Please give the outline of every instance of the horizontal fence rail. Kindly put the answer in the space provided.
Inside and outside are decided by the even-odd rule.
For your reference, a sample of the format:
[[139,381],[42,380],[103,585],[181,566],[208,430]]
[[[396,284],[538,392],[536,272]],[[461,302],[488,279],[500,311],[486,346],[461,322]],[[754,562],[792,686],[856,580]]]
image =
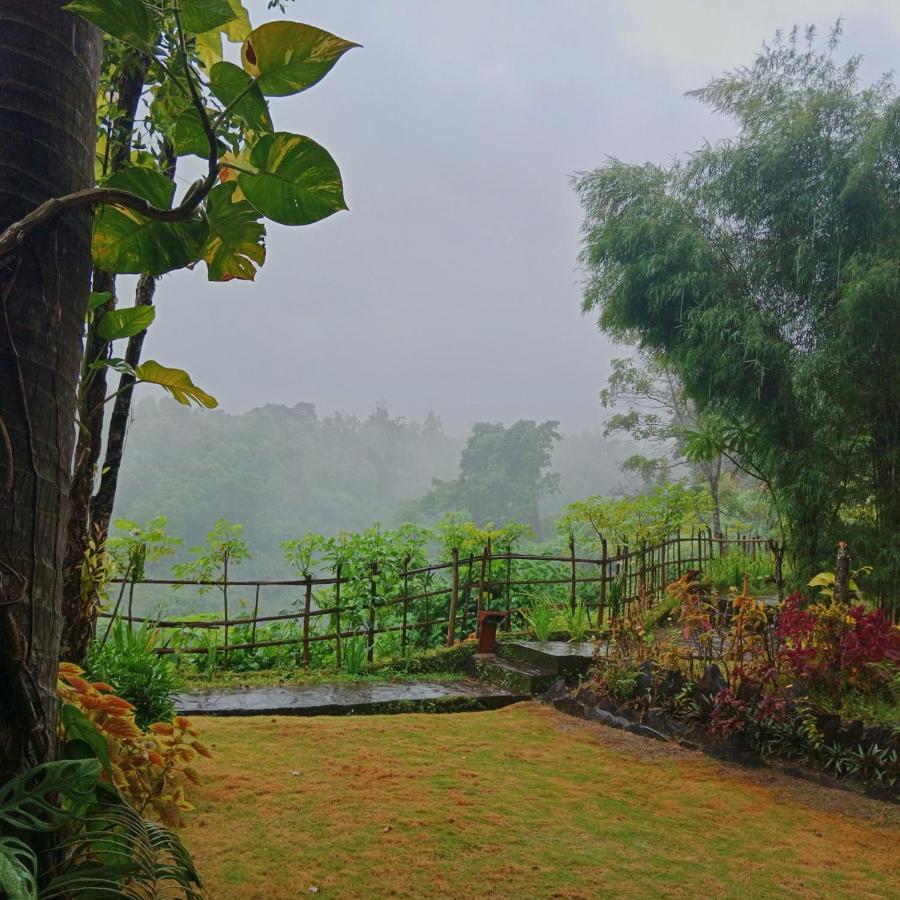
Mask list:
[[[775,588],[781,596],[783,545],[758,536],[718,537],[706,531],[688,535],[676,535],[653,545],[608,547],[602,538],[600,557],[577,556],[574,540],[569,544],[570,554],[550,556],[512,552],[493,553],[490,544],[477,554],[452,553],[452,560],[418,568],[391,570],[400,592],[395,596],[381,596],[379,587],[383,573],[376,568],[352,578],[337,571],[333,577],[309,577],[291,580],[180,581],[173,579],[113,580],[119,591],[114,610],[99,613],[103,619],[117,618],[131,625],[150,623],[163,637],[154,649],[157,654],[221,654],[226,661],[229,652],[296,645],[302,650],[302,663],[309,665],[312,645],[331,640],[338,666],[347,640],[365,640],[368,660],[373,661],[375,637],[399,633],[401,653],[419,646],[434,646],[437,638],[448,648],[475,630],[482,609],[500,609],[510,614],[504,627],[523,623],[530,588],[559,588],[556,610],[584,608],[591,629],[602,630],[611,616],[620,615],[639,597],[660,603],[665,597],[667,585],[689,569],[703,570],[705,564],[735,548],[752,557],[766,556],[773,561]],[[222,593],[223,617],[211,620],[147,617],[133,614],[134,590],[139,585],[216,589]],[[292,610],[260,615],[261,594],[274,588],[297,588]],[[253,615],[229,616],[229,590],[252,588]],[[521,577],[515,570],[518,563],[540,563],[557,570],[537,577]],[[291,633],[257,638],[257,626],[293,625]],[[213,640],[199,641],[205,631]]]

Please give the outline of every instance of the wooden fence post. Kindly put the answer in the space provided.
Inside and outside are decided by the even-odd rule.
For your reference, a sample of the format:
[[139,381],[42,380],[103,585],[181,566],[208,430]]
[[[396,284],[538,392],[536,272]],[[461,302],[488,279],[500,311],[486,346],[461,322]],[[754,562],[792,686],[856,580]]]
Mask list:
[[309,626],[311,609],[312,591],[312,584],[311,575],[307,574],[305,581],[304,617],[303,628],[303,661],[305,667],[309,667],[310,663],[309,632]]
[[850,598],[850,567],[852,559],[846,542],[840,541],[838,544],[835,572],[834,598],[836,602],[844,604],[848,603]]
[[512,563],[512,546],[507,548],[505,591],[505,609],[507,616],[502,626],[505,631],[511,632],[511,585]]
[[407,642],[408,612],[409,593],[408,586],[408,571],[409,557],[404,558],[402,575],[403,589],[403,604],[402,617],[401,640],[401,651],[405,653]]
[[335,658],[337,670],[340,670],[342,663],[341,613],[340,599],[342,563],[338,562],[335,572],[336,576],[335,593]]
[[260,585],[258,582],[255,589],[255,598],[254,605],[253,622],[251,628],[251,643],[255,643],[256,639],[257,623],[259,609]]
[[575,613],[577,602],[576,567],[575,544],[574,535],[570,535],[569,544],[571,563],[570,594],[570,606],[573,614]]
[[224,631],[223,666],[227,668],[229,633],[228,589],[228,552],[226,551],[224,557],[223,578],[222,585],[223,595],[224,617],[225,624]]
[[602,629],[606,602],[607,588],[607,572],[609,565],[608,561],[607,542],[605,538],[601,538],[600,582],[599,593],[599,604],[597,618],[597,624],[598,630]]
[[491,553],[491,545],[489,540],[487,545],[483,548],[476,604],[476,609],[475,626],[477,631],[479,627],[479,615],[483,607],[483,597],[485,577],[488,563]]
[[459,552],[457,548],[452,548],[451,591],[450,605],[448,619],[447,646],[452,647],[455,642],[455,637],[456,619],[459,590]]
[[377,594],[377,587],[376,580],[378,572],[377,567],[377,563],[373,563],[371,568],[370,585],[370,601],[368,619],[368,643],[367,658],[370,665],[374,660],[375,620],[375,602]]

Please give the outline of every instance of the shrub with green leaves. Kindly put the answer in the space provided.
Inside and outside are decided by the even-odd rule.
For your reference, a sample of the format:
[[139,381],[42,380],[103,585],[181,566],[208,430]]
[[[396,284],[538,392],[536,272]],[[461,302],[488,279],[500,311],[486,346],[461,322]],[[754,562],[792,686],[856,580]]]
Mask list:
[[122,619],[115,619],[105,639],[95,640],[89,650],[86,669],[91,679],[111,684],[117,694],[134,705],[137,723],[143,727],[156,722],[171,719],[175,712],[174,696],[180,687],[180,680],[173,666],[161,656],[153,652],[158,635],[151,623],[143,623],[139,629],[130,628]]

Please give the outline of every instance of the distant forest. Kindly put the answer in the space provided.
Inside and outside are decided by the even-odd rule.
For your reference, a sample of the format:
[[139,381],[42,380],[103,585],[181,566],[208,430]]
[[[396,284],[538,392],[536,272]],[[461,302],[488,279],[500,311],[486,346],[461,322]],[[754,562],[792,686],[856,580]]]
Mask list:
[[[128,438],[115,516],[143,522],[161,514],[168,518],[168,532],[184,540],[178,559],[202,542],[218,518],[242,523],[254,558],[240,569],[244,577],[285,577],[291,573],[282,560],[279,541],[311,531],[327,534],[362,529],[377,521],[390,525],[412,518],[428,521],[417,502],[433,488],[434,479],[445,481],[457,478],[466,437],[446,434],[438,417],[430,415],[421,422],[391,417],[386,409],[378,409],[366,418],[344,415],[319,416],[313,404],[266,405],[241,414],[189,409],[170,400],[145,399],[137,404]],[[540,500],[540,515],[547,532],[554,516],[569,502],[594,494],[618,494],[634,480],[622,472],[621,465],[634,446],[606,438],[599,431],[560,436],[552,450],[549,473],[558,475],[558,490]]]

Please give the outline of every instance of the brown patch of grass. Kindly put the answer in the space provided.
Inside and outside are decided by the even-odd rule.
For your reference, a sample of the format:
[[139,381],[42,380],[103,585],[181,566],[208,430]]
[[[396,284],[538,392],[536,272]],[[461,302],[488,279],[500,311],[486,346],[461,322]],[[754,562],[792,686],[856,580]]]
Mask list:
[[196,811],[184,835],[213,898],[297,898],[313,887],[328,898],[592,898],[604,895],[635,897],[900,897],[896,859],[900,814],[894,809],[847,792],[820,788],[770,770],[744,770],[679,748],[581,722],[531,703],[485,713],[347,718],[214,718],[198,720],[216,757],[203,765],[207,783],[195,792]]

